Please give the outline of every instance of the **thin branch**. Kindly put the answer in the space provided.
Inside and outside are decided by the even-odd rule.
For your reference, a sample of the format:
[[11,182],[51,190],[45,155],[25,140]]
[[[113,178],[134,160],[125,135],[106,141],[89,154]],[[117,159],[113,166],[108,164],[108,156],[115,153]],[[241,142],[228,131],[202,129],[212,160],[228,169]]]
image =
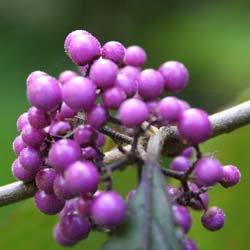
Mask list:
[[[210,120],[212,124],[213,132],[211,138],[222,134],[230,132],[246,125],[250,124],[250,101],[246,101],[246,102],[225,110],[217,113],[210,116]],[[36,189],[34,184],[32,183],[25,184],[21,182],[16,182],[0,187],[0,206],[2,206],[19,201],[26,199],[33,196]],[[189,146],[182,141],[178,133],[176,126],[168,126],[160,129],[164,129],[166,134],[163,151],[163,155],[170,156],[176,155],[181,152],[184,148]],[[120,161],[127,157],[122,152],[117,149],[114,149],[110,151],[105,153],[104,164],[111,164]],[[129,152],[131,149],[131,144],[124,147],[125,151]],[[139,142],[138,148],[141,148]],[[143,151],[142,149],[139,151]]]

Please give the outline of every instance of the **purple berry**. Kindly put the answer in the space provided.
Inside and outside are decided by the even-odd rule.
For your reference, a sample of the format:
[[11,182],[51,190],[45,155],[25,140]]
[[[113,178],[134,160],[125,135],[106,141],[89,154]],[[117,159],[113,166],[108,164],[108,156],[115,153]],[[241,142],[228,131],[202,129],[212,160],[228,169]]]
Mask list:
[[179,105],[181,106],[181,110],[184,111],[192,107],[185,101],[178,99]]
[[195,241],[189,238],[185,238],[184,241],[184,250],[198,250],[197,243],[196,245]]
[[53,184],[56,177],[56,171],[54,169],[50,168],[43,168],[45,169],[41,169],[36,175],[36,180],[35,178],[36,184],[36,185],[40,190],[44,190],[45,192],[49,194],[54,192],[53,188]]
[[57,198],[56,195],[52,194],[48,194],[44,191],[42,190],[38,190],[35,195],[35,202],[38,209],[45,214],[50,215],[54,215],[58,213],[63,209],[65,202]]
[[142,101],[138,99],[134,98],[132,98],[127,100],[122,103],[119,109],[119,116],[121,120],[123,125],[130,127],[134,127],[139,125],[145,121],[149,118],[149,113],[146,104]]
[[101,48],[99,41],[92,35],[88,32],[83,30],[77,30],[68,34],[67,38],[66,36],[64,47],[66,52],[73,62],[78,65],[82,66],[92,62],[94,59],[99,57],[100,56]]
[[26,83],[27,87],[35,81],[37,81],[35,80],[41,76],[48,76],[48,74],[42,71],[33,71],[35,72],[31,72],[27,78]]
[[27,112],[22,114],[21,114],[17,120],[17,130],[21,133],[24,127],[28,124],[29,124],[28,118],[28,114]]
[[166,90],[173,92],[177,92],[183,89],[187,84],[189,79],[189,75],[188,71],[185,66],[181,63],[176,61],[168,61],[161,65],[160,69],[159,70],[162,75],[164,79],[165,87]]
[[38,109],[39,109],[46,112],[55,110],[60,104],[61,102],[61,89],[58,81],[54,78],[50,76],[41,76],[39,77],[34,79],[34,81],[30,83],[27,87],[27,94],[29,102]]
[[93,127],[89,125],[79,125],[75,131],[74,136],[74,140],[81,146],[85,147],[89,145],[92,145],[96,139],[97,135],[97,134]]
[[52,136],[56,137],[57,136],[61,136],[65,135],[71,130],[71,126],[69,122],[65,121],[55,121],[57,122],[52,122],[52,124],[50,125],[48,133]]
[[75,203],[75,208],[78,213],[81,217],[90,217],[91,213],[92,200],[81,197],[77,199]]
[[65,172],[65,180],[66,184],[69,189],[70,192],[75,195],[83,195],[89,193],[94,193],[97,189],[98,184],[99,180],[99,174],[96,168],[91,162],[87,161],[76,161],[69,166]]
[[60,110],[58,114],[58,119],[63,120],[67,118],[73,118],[75,114],[75,111],[70,108],[67,104],[63,102],[61,106]]
[[76,111],[80,111],[89,109],[94,105],[96,97],[96,91],[95,86],[91,80],[87,78],[78,76],[79,77],[74,77],[72,78],[63,85],[62,90],[62,96],[63,100],[72,110]]
[[182,156],[179,156],[175,158],[174,159],[171,164],[171,168],[172,170],[185,172],[190,168],[192,164],[190,160],[186,157]]
[[225,215],[223,211],[218,207],[215,206],[208,209],[207,210],[202,216],[201,219],[202,225],[207,229],[211,231],[216,231],[222,228],[224,224],[225,220]]
[[44,130],[38,129],[33,128],[31,125],[27,124],[23,129],[21,135],[24,142],[25,143],[29,146],[34,148],[38,148],[43,142],[45,137],[45,133]]
[[115,86],[122,88],[128,98],[133,97],[135,95],[137,88],[135,81],[131,76],[124,74],[119,73],[117,76],[115,83]]
[[113,61],[118,64],[119,64],[123,61],[125,54],[125,49],[123,45],[119,42],[115,41],[109,41],[103,45],[102,52],[102,57],[106,59],[109,59]]
[[69,212],[62,217],[60,223],[60,227],[62,234],[64,237],[66,239],[70,241],[79,241],[87,237],[90,231],[90,225],[87,219],[78,215],[77,212]]
[[239,182],[241,178],[241,174],[239,170],[236,166],[231,165],[227,165],[222,168],[223,170],[223,176],[221,182],[222,186],[226,187],[230,187],[235,185]]
[[76,72],[68,70],[64,71],[59,75],[59,81],[62,85],[64,84],[69,80],[74,77],[78,76],[78,74]]
[[191,207],[196,210],[202,210],[207,208],[209,203],[209,197],[207,193],[201,193],[199,196],[200,200],[201,198],[202,204],[199,199],[196,199],[194,203]]
[[131,80],[134,80],[132,81],[136,80],[136,79],[140,72],[140,68],[138,67],[136,67],[128,65],[120,69],[119,73],[123,75],[125,75],[131,78]]
[[52,146],[49,152],[49,162],[56,171],[61,172],[59,171],[63,171],[72,163],[78,160],[81,154],[81,151],[79,146],[75,141],[68,139],[63,139],[59,141],[58,141],[53,145]]
[[53,188],[54,192],[59,199],[64,200],[68,200],[73,198],[74,196],[69,190],[68,186],[66,184],[64,177],[60,174],[58,174],[55,179],[53,184]]
[[181,154],[186,157],[189,158],[193,155],[194,151],[193,147],[187,147],[187,148],[183,150]]
[[31,107],[28,112],[28,116],[29,124],[33,127],[37,129],[41,129],[44,128],[50,124],[50,116],[45,112],[40,110],[35,107]]
[[13,142],[13,150],[17,156],[18,155],[19,155],[22,150],[26,147],[28,146],[24,143],[24,142],[20,134],[19,136],[17,136]]
[[78,198],[74,198],[72,199],[68,199],[70,200],[65,201],[65,205],[64,207],[59,214],[60,218],[64,217],[66,214],[71,213],[75,211],[76,211],[75,208],[75,203],[77,199]]
[[139,46],[133,45],[135,46],[131,46],[126,49],[124,61],[127,65],[138,66],[140,67],[141,66],[146,63],[147,57],[146,52]]
[[186,233],[190,230],[192,223],[192,221],[191,216],[189,211],[186,207],[179,205],[173,205],[173,211],[174,217],[176,221],[181,227],[183,229],[184,233]]
[[175,201],[177,197],[181,194],[181,190],[175,187],[171,186],[168,186],[167,185],[166,190],[171,201]]
[[124,218],[126,210],[126,206],[124,201],[120,195],[115,192],[111,191],[107,191],[109,192],[103,192],[99,195],[94,198],[91,210],[91,214],[93,219],[96,223],[102,227],[107,228],[112,228],[118,225]]
[[164,85],[163,78],[159,72],[153,69],[146,69],[140,73],[137,79],[138,88],[138,92],[140,96],[147,100],[149,100],[156,99],[161,94]]
[[190,143],[195,145],[200,143],[208,139],[212,134],[212,127],[207,113],[202,110],[194,108],[190,108],[192,109],[188,109],[180,114],[179,118],[178,129],[180,134],[182,138],[186,140]]
[[106,123],[107,119],[107,112],[105,108],[101,105],[97,104],[99,105],[97,105],[93,107],[89,110],[88,110],[86,115],[87,123],[97,129],[101,127]]
[[63,246],[72,246],[76,244],[77,242],[67,240],[67,238],[66,240],[62,234],[61,229],[59,224],[56,224],[56,225],[53,232],[53,236],[57,243]]
[[221,180],[223,176],[223,170],[221,165],[219,161],[215,159],[211,158],[201,158],[196,164],[194,172],[195,183],[199,186],[212,186]]
[[82,155],[83,159],[88,160],[95,160],[97,158],[97,154],[96,150],[92,147],[89,146],[89,147],[82,148]]
[[106,139],[105,135],[99,132],[98,131],[97,136],[96,143],[97,147],[101,148],[105,145]]
[[106,89],[102,95],[102,100],[105,107],[109,109],[114,109],[119,107],[122,102],[126,99],[126,95],[122,88],[115,86],[114,86],[107,89]]
[[25,147],[20,153],[19,158],[20,162],[24,168],[28,171],[33,172],[37,172],[40,168],[42,164],[42,159],[40,153],[40,152],[35,149],[30,147]]
[[13,162],[12,167],[12,173],[14,177],[21,181],[26,182],[30,182],[34,180],[35,178],[36,173],[34,172],[27,171],[27,170],[23,168],[22,164],[20,163],[19,159],[17,159]]
[[99,60],[95,61],[91,68],[90,73],[90,77],[97,86],[101,88],[105,88],[113,86],[115,82],[118,72],[118,67],[115,63],[110,60],[106,59],[97,59]]
[[179,117],[181,113],[181,108],[179,104],[178,99],[175,97],[170,97],[170,96],[162,99],[159,103],[157,109],[158,112],[160,117],[161,118],[165,121],[170,122],[174,122],[178,121]]

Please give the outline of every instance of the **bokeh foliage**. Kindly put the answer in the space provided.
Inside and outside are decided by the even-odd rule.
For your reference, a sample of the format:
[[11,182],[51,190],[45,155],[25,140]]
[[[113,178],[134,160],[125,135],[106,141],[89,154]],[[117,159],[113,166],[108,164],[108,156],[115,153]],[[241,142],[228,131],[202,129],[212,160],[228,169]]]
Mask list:
[[[250,19],[249,14],[250,4],[247,0],[229,1],[190,1],[130,0],[121,2],[117,1],[49,0],[40,1],[24,0],[0,0],[0,28],[1,32],[0,47],[0,70],[1,74],[0,103],[0,153],[1,163],[0,186],[15,180],[11,175],[10,166],[15,156],[11,149],[13,140],[17,134],[15,122],[20,113],[24,112],[28,107],[25,94],[25,79],[31,71],[40,69],[56,76],[64,69],[75,69],[63,51],[63,42],[67,33],[75,29],[87,29],[99,38],[102,43],[109,40],[119,40],[127,46],[135,43],[143,46],[148,53],[149,58],[147,67],[156,67],[166,60],[179,60],[185,63],[190,71],[190,83],[186,90],[180,96],[188,100],[192,105],[204,108],[211,113],[244,99],[249,99],[250,92],[247,88],[250,81]],[[250,128],[245,127],[229,135],[224,135],[206,143],[203,148],[208,151],[215,151],[220,160],[225,164],[232,163],[239,166],[243,176],[242,181],[237,187],[226,190],[218,186],[211,193],[211,205],[221,206],[227,214],[225,227],[222,231],[215,233],[209,232],[202,228],[199,222],[200,213],[194,213],[194,224],[190,234],[199,244],[201,250],[232,249],[250,249],[250,243],[247,236],[249,225],[249,218],[248,213],[250,206],[248,195],[249,171],[250,159],[248,151]],[[62,249],[53,242],[51,234],[52,228],[56,221],[55,217],[44,216],[35,209],[33,201],[29,200],[0,209],[0,249],[12,250],[17,249],[54,249]],[[135,186],[134,169],[116,175],[116,187],[125,196],[128,190]],[[90,238],[74,249],[99,249],[100,244],[106,237],[101,234],[92,234]],[[245,92],[243,97],[239,99],[241,92]]]

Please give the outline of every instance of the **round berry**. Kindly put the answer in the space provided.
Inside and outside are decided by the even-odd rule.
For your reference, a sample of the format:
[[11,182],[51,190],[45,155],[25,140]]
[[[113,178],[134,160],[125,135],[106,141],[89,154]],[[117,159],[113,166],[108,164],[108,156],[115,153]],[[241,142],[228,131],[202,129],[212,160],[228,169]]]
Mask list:
[[111,191],[107,191],[109,192],[103,192],[99,195],[95,197],[94,198],[93,203],[91,209],[91,214],[93,219],[96,223],[102,227],[107,228],[112,228],[118,225],[124,218],[126,210],[126,206],[124,201],[120,195],[115,192]]
[[189,238],[185,238],[184,241],[184,250],[198,250],[197,243],[196,245],[195,241]]
[[34,180],[35,178],[36,173],[34,172],[27,171],[27,170],[23,168],[22,164],[20,163],[19,159],[17,159],[13,162],[12,167],[12,173],[15,178],[21,181],[26,182],[30,182]]
[[87,198],[79,197],[81,198],[78,198],[75,202],[75,208],[78,213],[81,217],[90,217],[91,213],[92,200]]
[[68,188],[71,193],[75,195],[82,195],[90,193],[94,193],[97,189],[97,188],[99,181],[99,174],[96,168],[91,162],[87,161],[77,161],[73,163],[72,163],[65,172],[65,181]]
[[39,109],[46,112],[55,110],[60,104],[61,102],[61,91],[59,83],[56,79],[50,76],[41,76],[39,77],[34,79],[34,81],[27,86],[27,94],[29,102],[38,109]]
[[132,77],[128,75],[119,73],[117,76],[115,83],[115,86],[120,87],[125,93],[128,98],[129,96],[129,98],[134,96],[136,92],[137,88],[135,81],[136,80]]
[[52,136],[56,137],[57,136],[63,136],[67,134],[67,131],[68,133],[71,129],[71,126],[69,122],[65,121],[54,121],[56,122],[51,122],[53,123],[49,126],[49,130],[48,133]]
[[186,110],[180,114],[179,118],[178,129],[180,134],[182,138],[186,140],[190,143],[194,145],[198,144],[208,139],[212,134],[212,127],[207,113],[202,110],[194,108],[192,108]]
[[28,171],[33,172],[37,172],[40,168],[42,164],[42,159],[40,153],[36,149],[29,147],[25,147],[20,153],[19,158],[20,162],[24,168]]
[[89,147],[82,148],[82,155],[83,159],[88,160],[95,160],[97,157],[97,153],[95,149],[93,147],[89,146]]
[[207,193],[201,193],[199,196],[200,199],[195,199],[195,201],[193,205],[191,207],[196,210],[202,210],[207,208],[209,203],[209,197]]
[[175,201],[176,198],[181,194],[181,190],[175,187],[171,186],[167,186],[166,189],[166,190],[171,201]]
[[186,157],[182,156],[179,156],[175,158],[174,159],[171,164],[171,168],[172,170],[185,172],[190,168],[192,164],[190,160]]
[[18,132],[22,132],[23,128],[28,124],[29,124],[28,115],[27,111],[26,113],[21,114],[17,120],[17,128]]
[[59,199],[64,200],[68,200],[73,198],[74,196],[69,190],[68,186],[66,184],[65,179],[62,174],[58,174],[55,179],[53,184],[53,188],[54,192]]
[[231,165],[227,165],[222,168],[223,170],[223,176],[221,182],[222,186],[226,187],[230,187],[235,185],[240,181],[241,175],[240,171],[239,170],[236,166]]
[[72,32],[66,37],[64,45],[65,50],[68,55],[75,64],[82,66],[92,62],[94,59],[99,57],[101,52],[101,46],[98,40],[92,35],[88,32],[83,30],[77,30]]
[[58,119],[63,120],[67,118],[73,118],[75,114],[75,111],[70,108],[67,104],[63,102],[61,106],[60,110],[58,114]]
[[41,76],[48,76],[48,74],[42,71],[33,71],[35,72],[31,72],[27,78],[26,83],[26,85],[27,87],[35,81],[37,81],[35,80]]
[[20,134],[19,136],[17,136],[13,142],[13,150],[17,156],[18,155],[19,155],[22,150],[26,147],[28,146],[24,143],[24,142]]
[[107,119],[107,112],[105,108],[101,105],[97,105],[88,110],[86,115],[87,123],[97,129],[101,127],[106,123]]
[[38,190],[35,195],[35,202],[38,209],[45,214],[50,215],[54,215],[58,213],[63,209],[65,202],[57,198],[56,195],[52,194],[48,194],[44,191],[42,190]]
[[89,109],[94,105],[96,97],[96,91],[95,86],[91,80],[87,78],[78,76],[79,77],[74,77],[72,78],[63,85],[62,90],[62,98],[65,103],[74,111],[80,111]]
[[218,207],[215,206],[208,209],[207,210],[202,216],[201,219],[202,225],[207,229],[211,231],[216,231],[220,229],[224,226],[225,219],[225,215],[223,211]]
[[127,65],[136,66],[141,66],[146,63],[147,57],[146,52],[139,46],[133,45],[135,46],[131,46],[126,49],[124,61]]
[[105,135],[99,132],[98,131],[97,136],[96,143],[97,147],[101,148],[105,145],[106,139]]
[[194,151],[193,147],[187,147],[187,148],[183,150],[181,154],[186,157],[189,158],[193,155]]
[[160,69],[159,70],[162,75],[164,79],[165,89],[172,92],[176,92],[182,90],[187,84],[189,79],[189,75],[188,71],[185,66],[181,63],[176,61],[168,61],[161,65]]
[[115,82],[118,72],[118,67],[115,63],[110,60],[101,58],[94,62],[94,63],[91,68],[90,73],[90,77],[97,86],[101,88],[105,88],[113,86]]
[[29,124],[33,127],[37,129],[41,129],[44,128],[50,124],[50,116],[45,112],[40,110],[35,107],[31,107],[28,112],[28,116]]
[[52,146],[49,152],[49,162],[56,171],[63,171],[73,162],[78,160],[81,154],[81,151],[79,146],[75,141],[68,139],[63,139],[59,141],[58,141],[54,144]]
[[74,140],[81,146],[85,147],[89,145],[92,145],[96,139],[97,135],[97,134],[93,127],[89,125],[79,125],[75,131],[74,136]]
[[113,61],[118,64],[119,64],[123,61],[125,54],[125,49],[123,45],[119,42],[115,41],[109,41],[103,45],[102,52],[102,57],[106,59],[109,59]]
[[123,75],[125,75],[129,77],[130,79],[131,77],[131,80],[135,81],[140,72],[140,68],[138,67],[136,67],[128,65],[120,69],[119,73]]
[[78,76],[78,74],[76,72],[68,70],[64,71],[59,75],[59,81],[62,85],[64,84],[69,80],[74,77]]
[[147,100],[155,99],[161,94],[164,85],[163,78],[159,72],[153,69],[146,69],[139,74],[137,80],[138,88],[138,92],[140,96]]
[[53,184],[56,177],[56,171],[54,169],[50,168],[43,168],[45,169],[41,169],[36,175],[36,180],[35,178],[36,184],[36,185],[39,189],[43,190],[47,193],[49,194],[54,192],[53,188]]
[[174,205],[173,207],[173,211],[174,217],[176,221],[181,227],[183,229],[184,233],[186,233],[190,230],[192,223],[191,215],[190,215],[189,211],[186,207],[179,205]]
[[201,158],[196,164],[194,172],[195,183],[199,186],[212,186],[221,180],[223,176],[223,169],[219,161],[215,159],[211,158]]
[[114,109],[119,107],[122,102],[126,99],[126,95],[122,88],[115,86],[114,86],[107,89],[106,89],[102,95],[102,100],[105,107],[109,109]]
[[134,127],[139,125],[145,121],[149,118],[149,112],[146,105],[143,101],[140,100],[135,98],[132,98],[127,100],[122,103],[119,109],[119,116],[123,125],[130,127]]

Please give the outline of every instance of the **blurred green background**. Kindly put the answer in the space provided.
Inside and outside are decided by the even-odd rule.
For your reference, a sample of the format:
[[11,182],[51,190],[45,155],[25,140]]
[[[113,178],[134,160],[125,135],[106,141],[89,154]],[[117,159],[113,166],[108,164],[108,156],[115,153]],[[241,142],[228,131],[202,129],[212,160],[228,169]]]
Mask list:
[[[211,113],[250,98],[250,91],[248,87],[250,81],[250,2],[246,0],[230,1],[177,1],[143,0],[114,1],[46,0],[41,1],[27,0],[0,0],[0,69],[1,75],[0,86],[0,159],[0,186],[15,180],[11,174],[11,164],[15,157],[12,151],[12,142],[17,134],[15,123],[19,114],[26,111],[29,106],[26,100],[25,87],[25,79],[30,72],[39,69],[56,76],[65,69],[76,69],[64,53],[63,44],[66,34],[75,29],[86,29],[92,33],[103,43],[109,40],[118,40],[127,45],[138,44],[144,47],[148,54],[148,62],[146,66],[158,68],[159,64],[167,60],[180,60],[190,69],[190,84],[180,96],[188,100],[191,104],[205,109]],[[227,215],[225,227],[221,231],[214,233],[206,231],[200,224],[200,213],[194,213],[193,225],[190,234],[198,243],[201,250],[234,249],[250,250],[250,241],[248,237],[250,220],[249,177],[250,156],[248,151],[250,128],[245,127],[229,135],[223,135],[203,145],[204,150],[216,153],[223,164],[231,163],[239,166],[242,173],[242,181],[237,187],[227,190],[219,186],[210,192],[211,205],[217,205],[223,208]],[[63,249],[54,243],[51,232],[57,218],[43,215],[35,209],[33,199],[0,209],[0,249],[13,250],[45,250]],[[133,169],[115,176],[117,188],[124,196],[135,184]],[[97,249],[105,239],[104,234],[92,233],[89,239],[72,249]]]

